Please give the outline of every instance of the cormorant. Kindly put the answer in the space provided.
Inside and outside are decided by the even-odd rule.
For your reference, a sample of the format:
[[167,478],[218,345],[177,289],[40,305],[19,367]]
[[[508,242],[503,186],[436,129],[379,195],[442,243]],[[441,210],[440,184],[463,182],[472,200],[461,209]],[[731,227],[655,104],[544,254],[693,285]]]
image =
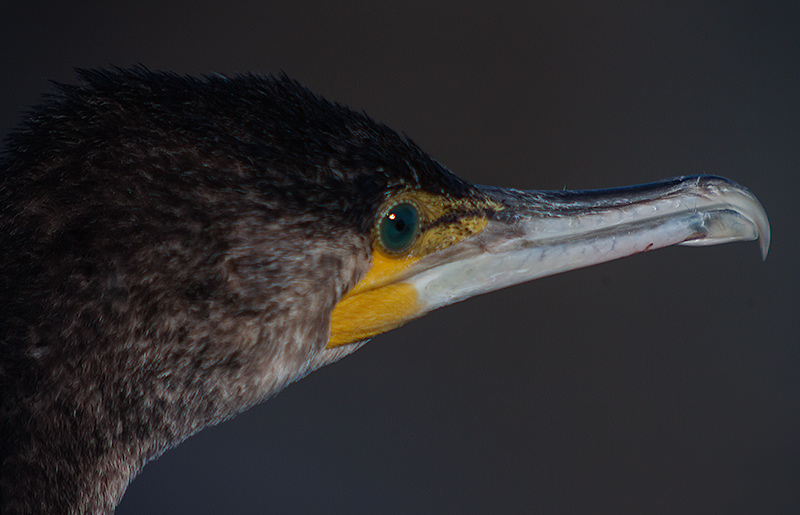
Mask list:
[[353,352],[372,337],[441,306],[516,283],[673,244],[704,245],[759,238],[764,256],[770,240],[766,212],[749,191],[727,179],[708,176],[680,177],[646,185],[595,191],[524,191],[474,185],[456,177],[407,139],[360,113],[320,98],[289,78],[248,75],[197,78],[137,70],[80,71],[80,85],[60,85],[8,138],[0,166],[0,385],[2,389],[0,505],[4,513],[111,513],[142,465],[198,431],[247,409],[317,368]]

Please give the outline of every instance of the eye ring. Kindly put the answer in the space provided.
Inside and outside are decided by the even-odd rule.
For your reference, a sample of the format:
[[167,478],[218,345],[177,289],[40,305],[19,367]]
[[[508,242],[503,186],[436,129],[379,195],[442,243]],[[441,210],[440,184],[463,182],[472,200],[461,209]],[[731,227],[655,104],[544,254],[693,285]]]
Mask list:
[[381,246],[388,252],[394,254],[401,252],[409,248],[416,239],[419,231],[420,219],[419,212],[415,205],[409,202],[403,201],[393,205],[385,211],[378,225],[378,236]]

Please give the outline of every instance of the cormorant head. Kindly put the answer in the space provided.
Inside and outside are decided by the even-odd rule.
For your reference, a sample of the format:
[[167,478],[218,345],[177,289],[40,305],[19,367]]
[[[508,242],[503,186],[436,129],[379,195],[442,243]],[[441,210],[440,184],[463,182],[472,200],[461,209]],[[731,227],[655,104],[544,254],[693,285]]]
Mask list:
[[474,185],[457,178],[406,138],[361,114],[318,97],[290,79],[252,76],[192,78],[141,70],[81,71],[82,85],[61,87],[9,138],[0,169],[0,305],[0,385],[2,389],[3,502],[86,510],[114,507],[129,479],[147,460],[207,425],[216,423],[261,400],[310,371],[355,350],[364,341],[438,307],[516,283],[674,244],[704,245],[759,238],[764,256],[770,240],[766,213],[751,193],[727,179],[706,176],[682,177],[642,186],[594,191],[524,191]]

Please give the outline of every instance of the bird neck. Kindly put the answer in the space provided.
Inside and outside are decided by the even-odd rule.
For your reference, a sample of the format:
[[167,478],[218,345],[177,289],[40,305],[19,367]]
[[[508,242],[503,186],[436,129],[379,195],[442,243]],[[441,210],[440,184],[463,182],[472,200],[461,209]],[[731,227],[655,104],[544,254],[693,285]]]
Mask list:
[[288,380],[265,383],[262,378],[270,376],[270,359],[262,354],[251,353],[235,364],[217,347],[202,347],[195,338],[183,348],[178,342],[161,337],[141,342],[129,338],[115,340],[110,335],[103,346],[92,343],[90,351],[78,349],[78,343],[61,341],[36,355],[32,349],[14,361],[24,371],[14,383],[3,384],[4,394],[0,411],[2,466],[0,481],[0,513],[112,513],[130,481],[146,462],[208,425],[214,424],[252,405],[283,386]]
[[92,514],[111,514],[121,498],[129,482],[146,461],[154,441],[150,435],[142,434],[140,439],[124,444],[114,442],[111,437],[115,424],[108,420],[101,424],[99,419],[88,413],[57,413],[66,405],[55,406],[51,404],[47,410],[52,414],[46,417],[22,418],[32,412],[28,408],[4,421],[8,423],[2,444],[4,453],[0,478],[0,512],[5,514],[40,513]]
[[108,356],[85,356],[73,366],[65,362],[59,367],[51,363],[37,370],[31,369],[27,380],[16,384],[1,384],[5,392],[0,409],[0,450],[2,461],[0,477],[0,514],[37,513],[108,514],[113,512],[129,483],[146,463],[208,425],[216,424],[268,397],[308,372],[354,351],[360,344],[325,350],[301,349],[298,341],[282,338],[280,355],[242,351],[241,358],[232,363],[230,355],[208,355],[219,348],[194,346],[186,355],[176,352],[176,346],[147,342],[149,354],[121,345],[111,345]]

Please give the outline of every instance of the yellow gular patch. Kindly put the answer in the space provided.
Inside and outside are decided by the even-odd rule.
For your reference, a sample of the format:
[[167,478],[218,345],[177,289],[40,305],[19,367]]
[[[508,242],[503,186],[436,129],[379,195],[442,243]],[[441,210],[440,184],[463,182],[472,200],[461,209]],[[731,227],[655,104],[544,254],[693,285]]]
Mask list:
[[412,285],[401,283],[393,284],[392,280],[400,274],[420,258],[393,259],[385,256],[379,251],[374,251],[373,256],[373,264],[366,276],[349,292],[342,298],[333,311],[331,325],[331,336],[327,348],[364,340],[397,327],[409,320],[418,312],[416,292]]

